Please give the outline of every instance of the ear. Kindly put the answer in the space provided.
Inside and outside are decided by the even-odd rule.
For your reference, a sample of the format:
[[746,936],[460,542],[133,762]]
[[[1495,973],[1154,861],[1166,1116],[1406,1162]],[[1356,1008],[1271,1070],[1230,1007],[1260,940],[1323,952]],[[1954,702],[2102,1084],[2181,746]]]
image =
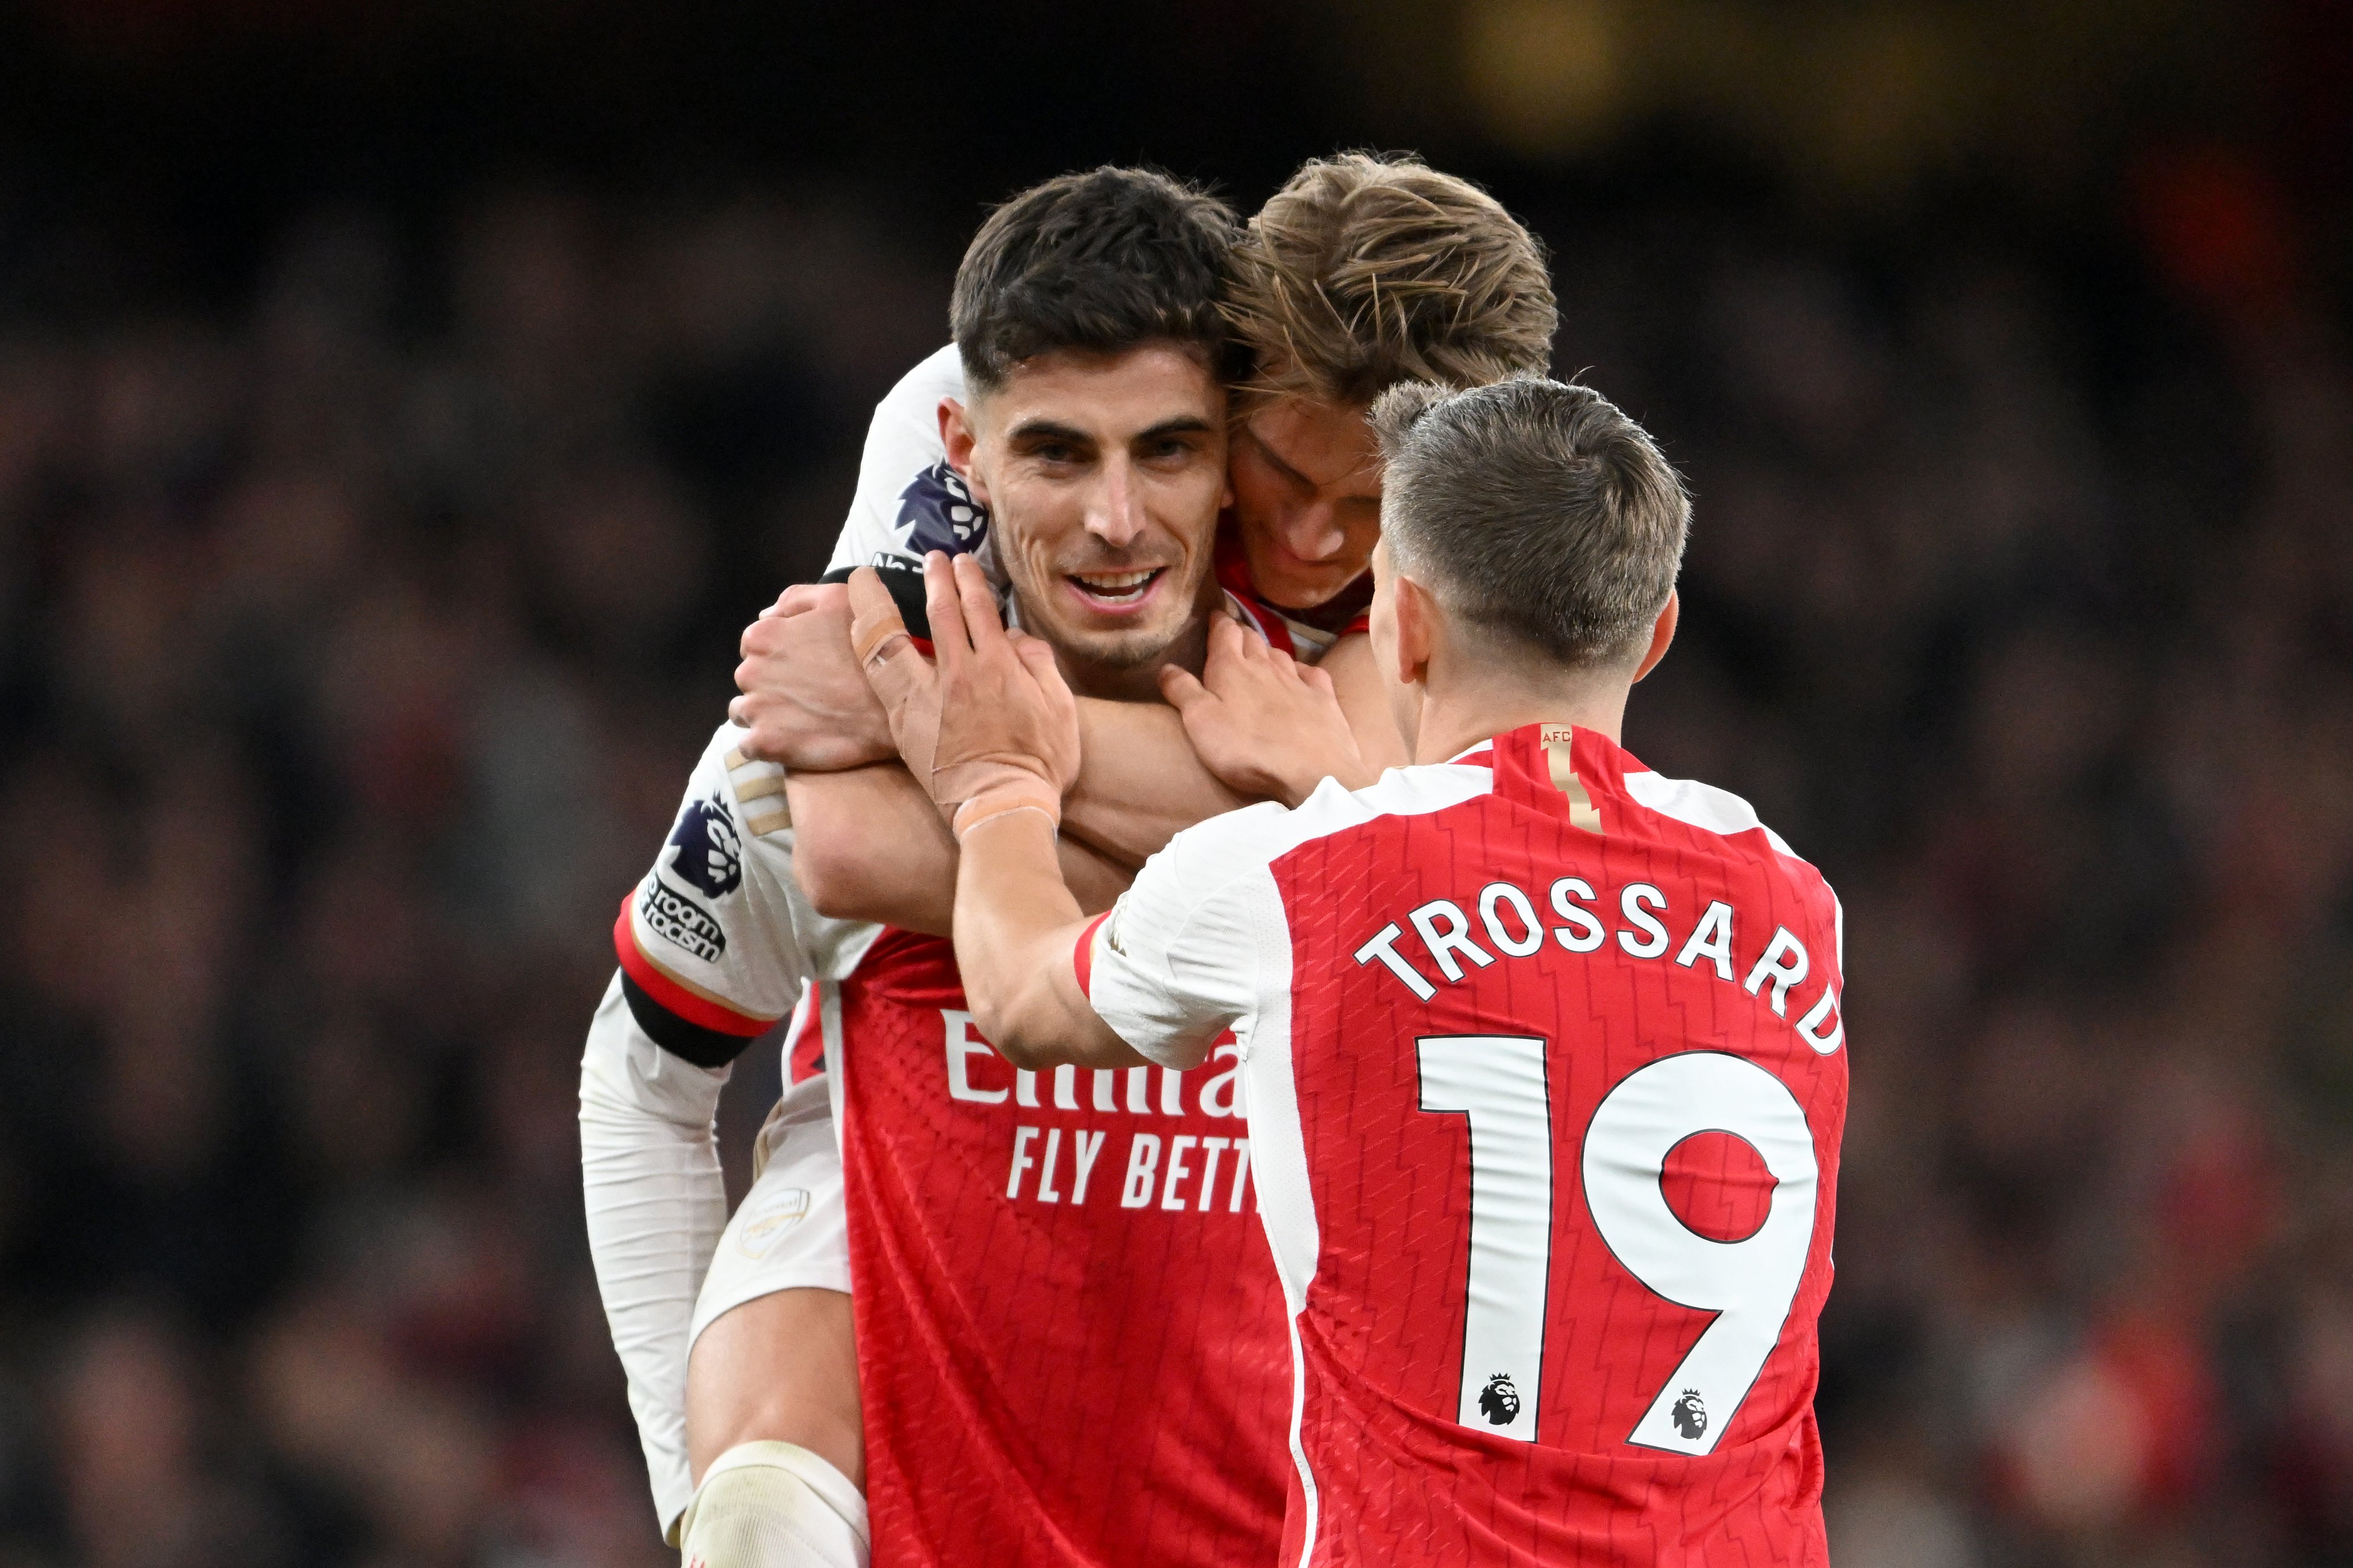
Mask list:
[[1654,624],[1649,647],[1632,678],[1635,682],[1641,681],[1663,659],[1671,645],[1679,622],[1679,595],[1672,590]]
[[1394,678],[1400,686],[1416,686],[1425,681],[1437,635],[1437,605],[1429,590],[1411,578],[1401,574],[1393,578],[1393,596],[1396,638]]
[[977,474],[974,461],[979,437],[969,410],[955,398],[943,398],[936,411],[947,463],[965,481],[976,503],[985,508],[990,505],[985,479]]

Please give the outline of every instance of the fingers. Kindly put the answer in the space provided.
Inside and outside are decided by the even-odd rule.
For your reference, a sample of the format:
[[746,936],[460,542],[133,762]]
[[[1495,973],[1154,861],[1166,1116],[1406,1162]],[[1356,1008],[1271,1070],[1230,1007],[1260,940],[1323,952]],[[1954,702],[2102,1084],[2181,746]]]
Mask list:
[[1317,667],[1295,664],[1295,674],[1306,686],[1324,696],[1333,698],[1336,702],[1336,690],[1328,673]]
[[1200,679],[1180,667],[1173,664],[1162,667],[1158,673],[1158,681],[1164,699],[1182,715],[1194,704],[1210,699],[1211,694]]
[[1254,640],[1231,620],[1221,616],[1212,618],[1208,630],[1205,673],[1217,673],[1247,660],[1247,642]]
[[1042,689],[1051,698],[1058,692],[1067,693],[1067,688],[1050,646],[1042,639],[1028,635],[1016,628],[1005,634],[1013,651]]
[[739,658],[748,661],[766,650],[769,637],[774,628],[774,623],[764,617],[748,624],[739,639]]
[[939,675],[930,660],[926,659],[902,628],[902,634],[884,640],[861,665],[869,688],[892,717],[894,731],[902,710],[911,703],[931,700]]
[[731,722],[744,729],[750,730],[754,726],[750,707],[750,699],[744,695],[739,695],[729,701],[728,717]]
[[976,560],[968,554],[955,557],[952,564],[966,630],[976,653],[997,649],[1007,641],[995,592]]
[[1003,632],[1008,643],[1020,661],[1042,680],[1062,681],[1052,647],[1043,639],[1030,635],[1018,628],[1008,628]]
[[788,586],[779,596],[776,604],[761,613],[761,619],[786,617],[823,608],[839,602],[844,590],[840,584],[805,584]]
[[943,674],[952,676],[970,658],[971,644],[965,624],[951,560],[943,552],[927,552],[923,563],[927,614],[936,658]]
[[849,600],[852,614],[850,634],[853,654],[862,665],[870,664],[894,638],[903,643],[909,640],[902,614],[875,570],[862,566],[853,573],[849,583]]

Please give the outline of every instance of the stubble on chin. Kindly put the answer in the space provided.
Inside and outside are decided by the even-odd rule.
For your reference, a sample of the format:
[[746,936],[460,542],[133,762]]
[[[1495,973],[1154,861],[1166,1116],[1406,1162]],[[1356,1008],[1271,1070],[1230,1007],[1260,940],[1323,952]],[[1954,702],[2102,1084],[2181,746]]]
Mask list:
[[[1060,588],[1060,578],[1046,585],[1037,584],[1025,563],[1008,559],[1007,569],[1023,627],[1045,639],[1064,659],[1082,662],[1107,672],[1127,672],[1164,658],[1182,642],[1197,618],[1191,614],[1173,619],[1166,626],[1132,631],[1095,631],[1071,627],[1058,616],[1039,615],[1037,606],[1049,602],[1042,595]],[[1200,596],[1198,583],[1194,598]]]

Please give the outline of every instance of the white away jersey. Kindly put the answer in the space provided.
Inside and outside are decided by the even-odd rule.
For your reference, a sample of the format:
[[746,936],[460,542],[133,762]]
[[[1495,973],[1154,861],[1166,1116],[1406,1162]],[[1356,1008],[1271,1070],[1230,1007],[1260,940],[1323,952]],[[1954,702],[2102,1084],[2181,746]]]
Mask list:
[[880,928],[818,916],[802,893],[792,872],[792,830],[781,766],[746,759],[737,748],[747,731],[730,723],[718,728],[694,768],[671,833],[650,871],[623,902],[614,933],[629,1008],[649,1037],[676,1055],[702,1066],[721,1066],[793,1009],[807,980],[845,974]]

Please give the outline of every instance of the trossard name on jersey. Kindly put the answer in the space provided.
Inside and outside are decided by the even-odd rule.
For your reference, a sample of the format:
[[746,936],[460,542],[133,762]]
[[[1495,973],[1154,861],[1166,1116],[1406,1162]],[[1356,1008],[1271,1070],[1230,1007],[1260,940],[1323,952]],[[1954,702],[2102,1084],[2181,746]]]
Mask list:
[[[1778,923],[1767,939],[1754,943],[1746,931],[1736,939],[1734,906],[1713,899],[1696,914],[1671,909],[1668,894],[1653,884],[1632,880],[1618,890],[1616,929],[1607,930],[1595,887],[1582,877],[1566,876],[1552,881],[1546,901],[1558,926],[1541,916],[1528,893],[1508,879],[1491,880],[1473,900],[1483,946],[1462,901],[1431,899],[1374,932],[1352,955],[1356,964],[1383,971],[1425,1004],[1437,995],[1440,984],[1461,985],[1469,974],[1498,962],[1542,957],[1551,946],[1571,954],[1592,953],[1611,939],[1625,956],[1641,961],[1668,961],[1687,970],[1704,969],[1766,1002],[1817,1055],[1834,1053],[1844,1039],[1836,974],[1824,976],[1800,937]],[[1399,950],[1410,939],[1419,952]]]

